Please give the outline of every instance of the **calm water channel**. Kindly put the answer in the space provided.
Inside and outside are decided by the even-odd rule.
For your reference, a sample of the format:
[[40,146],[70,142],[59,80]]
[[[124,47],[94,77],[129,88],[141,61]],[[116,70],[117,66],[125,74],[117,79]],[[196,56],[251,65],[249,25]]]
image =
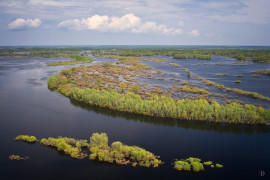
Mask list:
[[[50,91],[47,87],[47,78],[68,66],[54,67],[49,67],[45,64],[64,59],[28,58],[17,59],[1,57],[0,62],[0,137],[1,142],[0,157],[0,179],[7,179],[182,179],[258,179],[270,177],[270,128],[263,126],[235,125],[188,121],[183,121],[171,119],[154,118],[126,113],[117,112],[93,106],[87,106],[72,101],[60,94]],[[14,137],[21,134],[34,135],[38,138],[63,136],[81,139],[88,139],[93,132],[107,132],[110,142],[118,140],[126,144],[139,146],[156,154],[160,155],[165,164],[158,168],[149,168],[126,166],[118,166],[85,159],[81,160],[75,160],[51,148],[42,146],[38,143],[31,145],[21,142],[15,142]],[[175,171],[171,164],[174,159],[187,158],[191,156],[200,158],[205,161],[210,160],[224,165],[224,169],[213,169],[205,167],[205,172],[201,173],[179,172]],[[262,88],[267,84],[255,82],[254,86],[250,87],[250,91],[258,88],[261,93],[269,97],[269,89]],[[22,156],[30,156],[28,161],[9,161],[8,156],[12,154],[18,154]],[[208,71],[202,73],[205,77],[213,75],[212,68],[217,66],[208,65]],[[198,73],[199,66],[185,65],[193,72]],[[99,63],[103,61],[116,61],[103,58],[97,58],[93,63]],[[223,76],[224,85],[234,85]],[[260,169],[266,173],[262,178],[259,173]],[[243,82],[248,83],[244,76]],[[173,71],[173,67],[166,65]]]

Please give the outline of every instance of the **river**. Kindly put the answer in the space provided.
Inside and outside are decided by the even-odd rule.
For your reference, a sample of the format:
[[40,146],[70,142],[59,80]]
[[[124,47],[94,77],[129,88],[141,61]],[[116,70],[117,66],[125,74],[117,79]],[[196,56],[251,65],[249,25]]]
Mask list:
[[[49,90],[47,86],[47,78],[70,66],[52,67],[45,65],[51,62],[63,60],[65,58],[43,58],[39,57],[27,58],[0,57],[0,63],[0,138],[1,142],[0,159],[0,179],[7,179],[182,179],[261,179],[259,171],[264,171],[266,178],[270,173],[270,155],[270,130],[269,126],[249,125],[243,125],[186,121],[164,118],[156,118],[114,111],[93,106],[88,106],[75,102],[60,94]],[[118,140],[126,144],[139,146],[160,156],[165,164],[158,168],[150,168],[126,166],[120,166],[93,161],[88,159],[76,160],[58,152],[54,149],[43,146],[38,143],[30,144],[13,141],[16,136],[22,134],[34,135],[39,139],[44,138],[62,136],[88,140],[93,132],[106,132],[110,143]],[[174,159],[180,159],[190,157],[198,157],[204,161],[208,160],[225,165],[223,169],[213,169],[206,167],[203,173],[179,172],[173,169],[172,163]],[[8,156],[12,154],[18,154],[22,156],[29,156],[29,160],[23,161],[9,161]],[[114,62],[115,60],[103,58],[95,58],[93,64],[105,61]],[[187,65],[192,72],[197,73],[198,66]],[[267,95],[267,89],[259,88],[262,95]],[[211,73],[211,69],[204,73],[204,77]],[[229,86],[230,82],[225,79],[224,84]],[[215,67],[208,64],[208,68]],[[175,63],[176,59],[171,61]]]

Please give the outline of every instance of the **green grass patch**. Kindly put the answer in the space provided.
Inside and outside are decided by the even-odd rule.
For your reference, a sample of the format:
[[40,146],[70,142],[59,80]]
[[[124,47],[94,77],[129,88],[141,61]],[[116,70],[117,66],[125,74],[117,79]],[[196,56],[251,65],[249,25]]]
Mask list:
[[243,81],[239,80],[235,80],[234,83],[241,83]]
[[227,73],[221,74],[222,73],[217,73],[216,76],[228,76],[228,74]]
[[93,58],[91,57],[79,55],[74,55],[69,57],[73,58],[71,59],[73,60],[65,61],[61,61],[48,64],[48,66],[56,66],[69,65],[80,64],[87,63],[91,63],[93,60]]

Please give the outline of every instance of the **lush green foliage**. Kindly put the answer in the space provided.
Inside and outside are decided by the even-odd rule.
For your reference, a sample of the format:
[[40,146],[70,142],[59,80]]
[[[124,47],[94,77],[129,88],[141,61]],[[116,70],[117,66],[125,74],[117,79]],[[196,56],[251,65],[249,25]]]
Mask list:
[[30,143],[35,143],[37,140],[35,136],[21,135],[18,136],[14,139],[17,141],[22,141]]
[[190,158],[180,160],[176,160],[174,163],[174,168],[179,171],[185,170],[186,171],[190,171],[197,172],[204,171],[204,165],[209,166],[212,168],[214,168],[216,166],[217,168],[221,168],[224,166],[220,164],[218,164],[214,165],[212,161],[207,161],[203,163],[201,163],[201,159],[197,158],[189,157]]
[[154,154],[139,147],[135,146],[131,146],[125,145],[122,143],[118,141],[112,143],[111,146],[108,146],[108,138],[106,134],[107,133],[94,133],[90,138],[90,149],[91,153],[89,157],[91,159],[97,159],[101,161],[112,163],[117,163],[115,164],[121,165],[132,164],[132,166],[138,166],[136,165],[147,167],[157,167],[161,164],[162,164],[161,160],[157,159],[160,158],[154,155]]
[[195,172],[204,171],[204,167],[202,163],[201,164],[201,159],[197,158],[190,157],[184,160],[176,160],[174,163],[174,168],[177,170],[182,171],[180,170],[191,171],[189,170],[193,169],[191,170]]
[[175,161],[174,164],[174,168],[179,171],[183,170],[188,171],[192,170],[191,169],[191,167],[189,163],[185,161],[179,160],[180,161]]
[[58,75],[54,75],[50,77],[49,76],[48,82],[48,86],[50,89],[54,89],[58,87],[57,86]]
[[191,119],[198,120],[204,120],[221,122],[240,123],[253,123],[258,124],[264,123],[270,118],[266,115],[270,112],[262,108],[251,105],[245,105],[245,106],[235,103],[227,104],[223,106],[214,101],[210,105],[206,100],[202,99],[198,100],[179,100],[177,101],[171,98],[164,96],[153,96],[148,99],[142,99],[139,95],[129,92],[126,94],[121,94],[113,90],[109,91],[103,90],[88,89],[84,89],[72,88],[72,89],[69,95],[71,98],[88,103],[110,108],[122,111],[132,112],[146,115],[164,117],[170,117],[191,120]]
[[190,165],[193,171],[195,172],[204,171],[204,167],[202,163],[198,162],[191,162]]
[[223,168],[223,165],[219,164],[214,165],[217,167],[215,168]]
[[207,166],[209,166],[213,164],[213,162],[212,161],[209,161],[202,163]]
[[94,50],[93,49],[92,54],[100,56],[107,55],[133,56],[150,56],[157,55],[172,56],[176,59],[211,59],[212,56],[219,56],[232,57],[238,60],[251,60],[255,62],[259,62],[270,63],[270,52],[269,48],[265,49],[246,49],[224,48],[188,48],[190,47],[184,48],[178,48],[174,47],[168,48],[157,47],[155,48],[110,48]]
[[90,147],[97,147],[99,148],[108,147],[108,137],[106,133],[93,133],[91,137],[90,138]]
[[48,139],[43,138],[40,142],[42,145],[55,147],[58,151],[62,151],[66,154],[71,156],[73,158],[78,159],[82,159],[88,156],[86,155],[88,154],[83,153],[81,149],[83,147],[87,147],[89,146],[87,142],[87,140],[76,140],[72,138],[63,137],[53,138],[49,137]]
[[162,164],[162,161],[158,159],[159,157],[148,151],[139,147],[135,146],[131,146],[125,145],[118,141],[112,143],[110,147],[108,144],[108,137],[106,133],[93,133],[90,139],[90,143],[86,140],[77,140],[72,138],[62,137],[55,138],[49,137],[48,139],[44,138],[40,141],[41,145],[50,146],[55,148],[59,151],[61,151],[75,159],[82,159],[88,156],[86,153],[82,152],[82,148],[87,147],[90,149],[90,153],[89,158],[93,160],[96,159],[100,161],[106,162],[113,163],[120,165],[132,164],[132,166],[138,166],[136,165],[147,167],[157,167]]
[[188,48],[166,47],[156,47],[148,48],[150,47],[134,48],[114,48],[116,47],[109,48],[79,47],[77,48],[26,48],[4,49],[0,49],[0,56],[29,57],[37,56],[44,57],[68,57],[79,54],[80,52],[83,54],[87,54],[87,50],[91,50],[92,55],[101,56],[108,55],[131,56],[139,57],[142,56],[151,56],[155,55],[174,56],[174,58],[186,59],[189,58],[207,59],[211,59],[211,56],[220,56],[233,57],[239,60],[251,60],[255,62],[264,62],[269,63],[270,59],[270,51],[268,48],[262,49],[246,49],[224,48],[194,48],[186,47]]
[[69,88],[69,86],[63,85],[59,81],[58,77],[58,81],[51,86],[57,86],[58,91],[76,100],[116,110],[130,112],[152,116],[169,117],[190,120],[197,120],[221,122],[240,123],[263,124],[270,120],[270,110],[265,109],[251,105],[242,105],[234,102],[226,105],[221,105],[217,102],[213,100],[211,103],[203,99],[195,100],[186,99],[178,100],[165,96],[151,95],[147,98],[143,98],[139,95],[132,92],[127,92],[126,94],[122,94],[113,89],[109,90],[89,89],[90,88],[82,89],[74,87]]
[[65,61],[61,61],[48,64],[48,66],[54,66],[69,65],[77,64],[86,63],[91,63],[93,60],[93,58],[91,57],[79,55],[73,55],[69,57],[73,58],[71,59],[73,60]]
[[10,155],[8,158],[11,160],[26,160],[30,158],[27,157],[21,157],[18,155]]

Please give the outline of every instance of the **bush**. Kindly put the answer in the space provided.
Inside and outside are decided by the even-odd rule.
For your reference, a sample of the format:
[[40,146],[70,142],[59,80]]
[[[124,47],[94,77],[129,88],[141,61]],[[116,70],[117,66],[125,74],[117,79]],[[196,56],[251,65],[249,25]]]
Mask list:
[[59,77],[58,75],[54,75],[52,76],[48,79],[48,87],[51,89],[56,89],[57,87],[58,76]]
[[204,171],[204,168],[202,163],[198,162],[191,162],[190,165],[191,166],[193,171],[195,172]]
[[85,140],[76,140],[72,138],[63,137],[65,138],[60,137],[56,138],[51,138],[51,137],[47,139],[43,138],[40,142],[42,145],[55,147],[58,151],[62,151],[73,158],[78,159],[82,159],[86,157],[87,155],[83,153],[82,154],[81,147],[84,146],[88,146],[85,144]]
[[131,146],[125,145],[118,141],[112,143],[110,148],[108,145],[108,138],[106,134],[104,133],[98,134],[100,133],[94,133],[90,138],[90,149],[91,155],[90,153],[89,159],[93,159],[91,160],[97,159],[100,161],[108,162],[111,163],[116,162],[116,164],[121,165],[125,165],[131,163],[133,167],[134,166],[141,165],[139,166],[149,167],[153,166],[154,167],[158,167],[158,166],[163,163],[161,161],[157,159],[158,157],[154,155],[154,154],[139,147],[135,146]]
[[108,137],[106,133],[93,133],[91,137],[90,138],[90,147],[108,147]]
[[214,165],[217,167],[215,168],[223,168],[223,165],[219,164]]
[[136,85],[132,86],[132,92],[137,93],[139,92],[141,88],[139,84],[134,84]]
[[197,158],[190,157],[187,159],[186,160],[191,163],[192,162],[201,162],[201,159]]
[[115,141],[117,142],[113,142],[111,145],[113,151],[114,150],[119,151],[121,146],[124,145],[119,141]]
[[37,140],[35,136],[21,135],[18,136],[14,139],[17,141],[22,141],[30,143],[35,143]]
[[207,166],[209,166],[213,164],[213,162],[212,161],[209,161],[202,163]]
[[176,161],[174,164],[174,168],[177,170],[182,171],[180,170],[190,171],[191,169],[190,164],[187,162],[183,161],[179,160],[181,161]]

